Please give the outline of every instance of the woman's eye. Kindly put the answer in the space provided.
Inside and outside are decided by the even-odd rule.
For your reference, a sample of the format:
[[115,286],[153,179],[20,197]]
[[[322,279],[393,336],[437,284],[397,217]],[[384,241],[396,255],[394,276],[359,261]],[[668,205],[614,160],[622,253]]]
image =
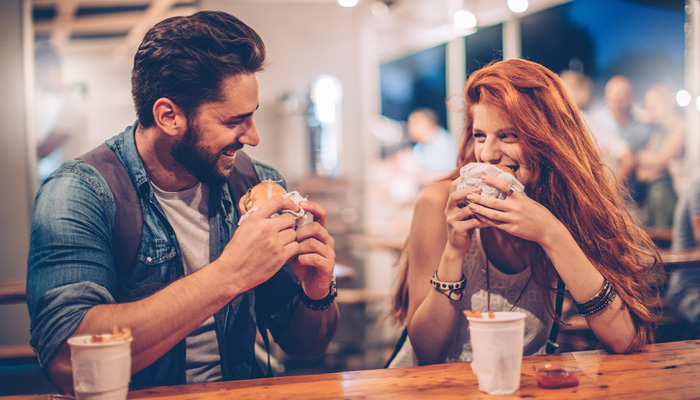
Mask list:
[[486,135],[482,133],[473,133],[473,135],[474,139],[478,142],[482,142],[485,141],[486,137]]
[[517,134],[513,133],[503,133],[499,135],[499,137],[500,139],[507,142],[513,142],[518,140],[518,138]]

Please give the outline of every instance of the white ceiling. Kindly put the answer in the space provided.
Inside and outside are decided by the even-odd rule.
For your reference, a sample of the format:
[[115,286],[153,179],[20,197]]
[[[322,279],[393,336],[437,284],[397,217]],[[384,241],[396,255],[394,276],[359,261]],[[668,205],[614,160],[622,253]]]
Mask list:
[[[110,53],[114,57],[131,55],[147,30],[157,22],[170,16],[191,14],[199,9],[199,0],[33,0],[34,32],[38,39],[48,39],[65,53]],[[366,15],[371,18],[370,7],[372,2],[389,4],[390,16],[376,19],[372,25],[380,35],[402,35],[406,28],[424,30],[428,33],[449,23],[451,13],[462,7],[469,8],[477,17],[480,25],[491,25],[511,17],[506,5],[506,0],[360,0],[360,7],[367,11]],[[233,2],[244,3],[316,4],[334,7],[338,0],[229,0]],[[530,0],[530,12],[537,11],[569,0]]]
[[40,40],[46,39],[62,50],[70,53],[84,51],[111,51],[117,54],[131,50],[137,47],[146,31],[158,21],[171,16],[191,14],[197,10],[196,1],[168,0],[32,0],[33,8],[33,25],[35,37]]

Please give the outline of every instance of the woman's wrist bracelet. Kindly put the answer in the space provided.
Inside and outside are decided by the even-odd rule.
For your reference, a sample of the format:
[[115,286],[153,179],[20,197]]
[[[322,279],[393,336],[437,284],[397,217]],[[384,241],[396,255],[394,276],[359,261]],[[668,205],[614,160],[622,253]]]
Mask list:
[[604,279],[603,285],[600,290],[594,297],[587,301],[583,303],[579,304],[577,303],[578,308],[579,307],[586,308],[590,308],[594,306],[599,302],[609,289],[610,285],[609,281],[606,279]]
[[576,303],[575,304],[581,316],[586,317],[594,314],[606,308],[614,299],[616,295],[614,288],[606,278],[603,285],[603,286],[599,292],[590,300],[582,304]]
[[437,275],[437,269],[430,280],[430,283],[433,287],[437,291],[444,294],[451,300],[458,301],[462,299],[463,295],[463,291],[466,286],[466,277],[463,273],[461,280],[456,282],[445,282],[438,280]]

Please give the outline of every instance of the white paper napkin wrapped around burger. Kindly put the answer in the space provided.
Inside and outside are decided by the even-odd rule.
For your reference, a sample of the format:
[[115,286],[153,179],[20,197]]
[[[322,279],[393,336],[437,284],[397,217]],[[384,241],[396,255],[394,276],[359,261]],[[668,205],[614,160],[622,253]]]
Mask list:
[[[289,213],[295,216],[296,220],[295,225],[295,230],[313,221],[313,214],[306,212],[300,205],[298,211],[294,211],[287,209],[283,209],[278,212],[271,215],[270,218],[278,216],[282,213]],[[296,191],[291,192],[288,192],[282,195],[282,197],[289,197],[298,205],[300,201],[307,200]],[[253,212],[258,208],[257,207],[250,209],[239,219],[238,224],[239,225]],[[269,200],[273,195],[272,186],[268,184],[268,190],[267,199]],[[283,188],[279,188],[282,192]]]
[[[506,181],[512,186],[515,191],[523,192],[525,186],[517,180],[513,175],[500,169],[494,165],[490,164],[473,162],[463,166],[460,170],[461,179],[457,186],[457,190],[473,187],[477,187],[481,189],[481,195],[499,199],[505,199],[506,194],[498,189],[485,183],[480,179],[484,176],[494,176],[502,179]],[[466,199],[458,205],[463,208],[470,203]]]

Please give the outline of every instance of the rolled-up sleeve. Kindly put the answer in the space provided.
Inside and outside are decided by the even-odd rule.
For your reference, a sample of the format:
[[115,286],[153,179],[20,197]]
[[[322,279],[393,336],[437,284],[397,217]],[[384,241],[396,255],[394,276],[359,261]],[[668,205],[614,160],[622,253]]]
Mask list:
[[80,324],[87,311],[94,306],[100,304],[114,303],[114,299],[105,288],[89,281],[85,281],[66,285],[52,289],[45,293],[40,300],[32,320],[30,345],[37,353],[40,365],[44,367],[53,359],[64,342],[70,337]]
[[32,222],[27,275],[27,301],[31,324],[31,345],[37,353],[41,365],[46,366],[57,353],[60,347],[77,328],[88,310],[95,305],[115,302],[113,294],[116,287],[116,275],[110,247],[114,222],[114,202],[109,188],[96,170],[82,162],[72,161],[65,164],[43,183],[36,197]]

